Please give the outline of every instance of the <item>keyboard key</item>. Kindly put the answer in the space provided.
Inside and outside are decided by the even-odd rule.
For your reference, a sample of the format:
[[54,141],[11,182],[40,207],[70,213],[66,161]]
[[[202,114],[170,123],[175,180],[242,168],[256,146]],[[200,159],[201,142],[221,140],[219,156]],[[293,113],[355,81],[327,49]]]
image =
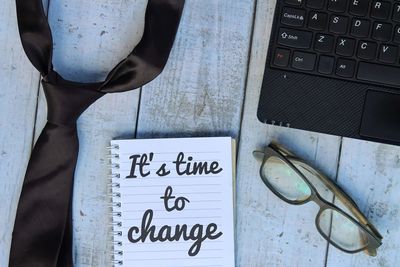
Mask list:
[[318,12],[311,11],[309,14],[308,27],[315,30],[324,30],[326,26],[327,22],[327,14]]
[[368,11],[370,0],[350,0],[350,5],[349,12],[354,15],[361,16],[366,16],[368,12]]
[[383,41],[388,41],[391,39],[392,33],[392,25],[390,24],[385,23],[375,22],[373,26],[372,33],[372,38],[376,40]]
[[385,20],[389,17],[391,9],[391,4],[390,2],[382,1],[373,1],[371,8],[371,17],[378,19],[382,19]]
[[357,78],[361,80],[366,81],[383,84],[386,84],[398,87],[400,86],[400,68],[386,65],[373,64],[373,63],[360,62],[358,67]]
[[281,23],[287,25],[295,27],[299,27],[303,26],[305,19],[305,10],[294,8],[284,7],[282,11],[283,14],[281,18]]
[[337,16],[333,15],[330,20],[329,31],[333,33],[340,34],[344,34],[347,32],[348,18],[343,16]]
[[304,0],[285,0],[285,3],[292,5],[301,5],[303,1]]
[[400,26],[396,26],[395,28],[394,37],[394,42],[399,43],[400,45]]
[[336,54],[337,54],[341,56],[352,56],[354,52],[355,42],[355,40],[353,39],[345,38],[339,37],[341,38],[338,38],[336,49]]
[[379,55],[378,60],[384,63],[388,63],[391,64],[396,63],[397,60],[398,62],[398,48],[397,46],[387,45],[382,44],[380,47],[379,51]]
[[340,76],[341,77],[349,78],[353,77],[355,69],[355,61],[353,60],[339,58],[336,67],[336,75]]
[[333,50],[334,42],[334,37],[330,35],[322,34],[317,34],[315,38],[315,40],[314,49],[319,52],[322,52],[329,53]]
[[393,21],[400,22],[400,4],[395,4],[393,8],[393,18],[392,16]]
[[351,26],[351,35],[355,36],[356,37],[367,37],[369,34],[370,23],[368,20],[358,19],[353,19]]
[[279,44],[295,48],[310,48],[312,40],[312,33],[310,32],[291,29],[285,28],[280,28],[278,38],[278,42]]
[[360,41],[358,45],[357,53],[357,57],[361,59],[368,60],[376,59],[375,58],[376,56],[377,44],[373,42],[365,41]]
[[292,62],[292,67],[296,69],[308,71],[310,71],[314,69],[316,59],[316,55],[315,54],[300,52],[295,51],[297,52],[294,52]]
[[334,65],[334,61],[335,63],[334,57],[326,56],[320,56],[320,58],[318,66],[318,72],[319,72],[323,74],[327,74],[327,75],[332,73],[333,71]]
[[335,12],[345,12],[346,10],[347,4],[347,0],[328,0],[328,10]]
[[290,54],[290,50],[285,49],[277,48],[275,52],[273,63],[273,64],[277,66],[284,67],[288,66]]
[[307,0],[307,4],[306,2],[307,7],[315,9],[322,9],[324,6],[324,2],[326,1],[322,0]]

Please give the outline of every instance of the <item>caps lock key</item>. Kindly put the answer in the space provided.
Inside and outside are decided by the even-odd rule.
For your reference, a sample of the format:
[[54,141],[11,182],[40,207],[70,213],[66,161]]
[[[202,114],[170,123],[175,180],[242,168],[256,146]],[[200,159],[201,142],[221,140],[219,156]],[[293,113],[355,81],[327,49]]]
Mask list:
[[305,17],[305,11],[300,9],[291,8],[285,7],[282,11],[281,23],[287,25],[295,27],[300,27],[304,25]]

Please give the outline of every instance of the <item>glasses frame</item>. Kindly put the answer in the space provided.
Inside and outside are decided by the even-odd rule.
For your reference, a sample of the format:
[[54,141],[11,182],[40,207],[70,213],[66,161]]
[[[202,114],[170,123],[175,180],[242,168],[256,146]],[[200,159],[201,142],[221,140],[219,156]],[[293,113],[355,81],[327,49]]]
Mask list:
[[[301,159],[296,156],[281,146],[275,143],[271,143],[264,151],[255,151],[252,153],[256,156],[260,153],[264,154],[260,172],[260,176],[265,185],[278,197],[289,204],[296,205],[302,205],[311,201],[317,204],[320,208],[315,219],[315,224],[318,231],[330,244],[343,251],[349,253],[357,253],[364,250],[369,256],[376,256],[377,252],[376,251],[381,244],[382,236],[374,226],[368,220],[360,210],[355,202],[338,186],[320,172]],[[365,247],[355,250],[348,250],[335,243],[332,239],[323,232],[319,225],[319,220],[323,211],[331,209],[339,213],[344,216],[367,233],[368,242]],[[263,169],[264,165],[270,157],[276,157],[286,163],[288,167],[297,173],[309,187],[311,192],[310,196],[304,200],[291,200],[286,198],[275,189],[273,185],[270,184],[268,180],[263,174]],[[310,172],[321,180],[324,184],[333,194],[335,198],[339,198],[344,205],[350,210],[359,221],[358,221],[340,208],[321,197],[317,190],[304,174],[292,163],[293,160],[304,165],[307,169]]]

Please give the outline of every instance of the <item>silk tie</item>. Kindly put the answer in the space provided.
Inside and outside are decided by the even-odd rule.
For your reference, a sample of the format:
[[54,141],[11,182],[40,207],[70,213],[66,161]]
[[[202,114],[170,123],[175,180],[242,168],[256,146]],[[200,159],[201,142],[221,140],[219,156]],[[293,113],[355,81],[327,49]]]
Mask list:
[[107,93],[121,92],[138,88],[149,82],[161,73],[168,59],[176,35],[184,4],[184,0],[149,0],[146,9],[144,33],[140,42],[127,57],[111,70],[104,82],[94,83],[79,83],[66,80],[52,68],[52,53],[53,49],[51,31],[42,4],[42,0],[16,0],[18,26],[23,47],[30,61],[43,77],[42,82],[43,89],[47,100],[48,110],[47,122],[33,149],[26,173],[18,206],[12,238],[9,267],[65,267],[73,266],[72,253],[72,222],[71,209],[74,173],[77,160],[79,147],[76,122],[80,115],[93,103]]

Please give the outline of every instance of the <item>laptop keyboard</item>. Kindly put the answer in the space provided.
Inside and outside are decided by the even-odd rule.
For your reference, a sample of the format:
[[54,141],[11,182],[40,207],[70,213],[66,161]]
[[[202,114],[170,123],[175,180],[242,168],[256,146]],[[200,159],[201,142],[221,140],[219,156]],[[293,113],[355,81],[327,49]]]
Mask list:
[[347,0],[277,0],[282,1],[278,15],[276,40],[272,43],[271,67],[299,72],[308,73],[321,76],[334,77],[346,80],[359,81],[396,87],[400,88],[400,1]]

